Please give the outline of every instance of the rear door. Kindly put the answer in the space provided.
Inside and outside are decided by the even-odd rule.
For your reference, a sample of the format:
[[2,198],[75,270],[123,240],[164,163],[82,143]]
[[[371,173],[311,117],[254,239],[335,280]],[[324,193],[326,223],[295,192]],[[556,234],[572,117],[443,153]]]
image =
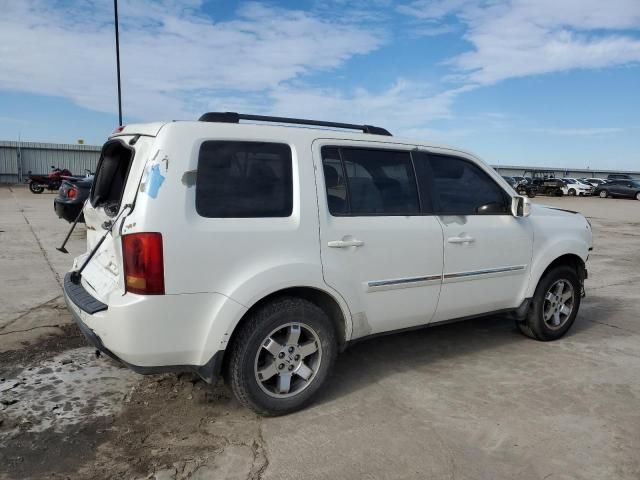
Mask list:
[[421,184],[422,197],[430,197],[434,213],[442,226],[444,235],[444,257],[443,284],[434,321],[465,317],[518,306],[528,278],[532,256],[533,236],[532,228],[527,218],[515,217],[510,212],[511,197],[495,179],[475,161],[459,156],[421,152],[414,154],[416,168]]
[[435,218],[425,214],[419,196],[409,147],[402,145],[325,140],[316,140],[312,147],[317,175],[322,266],[325,281],[346,299],[353,317],[353,338],[375,333],[429,323],[436,309],[440,290],[443,257],[442,228]]
[[152,137],[141,137],[135,142],[131,142],[134,136],[121,136],[109,140],[103,147],[88,201],[83,209],[87,231],[87,252],[75,260],[75,267],[79,268],[103,235],[108,234],[103,243],[85,269],[82,274],[83,285],[97,298],[106,303],[110,293],[114,291],[124,291],[121,272],[122,256],[119,234],[119,224],[114,227],[112,233],[107,233],[109,224],[115,220],[121,212],[120,219],[128,214],[128,211],[123,212],[125,205],[133,203],[137,192],[148,154],[153,142]]

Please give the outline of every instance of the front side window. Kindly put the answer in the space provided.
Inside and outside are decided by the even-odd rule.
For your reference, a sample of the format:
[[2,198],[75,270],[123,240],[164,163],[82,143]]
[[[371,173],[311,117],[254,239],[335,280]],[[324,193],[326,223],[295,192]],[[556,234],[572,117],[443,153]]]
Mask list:
[[292,170],[292,156],[290,148],[287,144],[259,142],[225,141],[204,141],[200,147],[196,180],[196,210],[202,217],[217,218],[282,217],[291,216],[293,205]]
[[417,215],[420,210],[417,189],[410,154],[402,151],[355,148],[324,147],[322,151],[324,176],[329,210],[332,215],[351,215],[355,216],[374,215]]
[[507,193],[486,173],[474,163],[460,158],[442,155],[428,155],[431,173],[431,197],[434,213],[444,215],[508,214]]

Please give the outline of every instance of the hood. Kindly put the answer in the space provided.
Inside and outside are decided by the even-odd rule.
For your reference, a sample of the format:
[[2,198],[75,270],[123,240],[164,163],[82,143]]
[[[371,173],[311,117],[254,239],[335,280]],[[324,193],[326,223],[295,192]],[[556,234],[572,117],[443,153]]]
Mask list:
[[561,208],[553,206],[540,204],[531,204],[530,207],[532,215],[547,216],[558,216],[577,215],[581,215],[580,212],[575,211]]

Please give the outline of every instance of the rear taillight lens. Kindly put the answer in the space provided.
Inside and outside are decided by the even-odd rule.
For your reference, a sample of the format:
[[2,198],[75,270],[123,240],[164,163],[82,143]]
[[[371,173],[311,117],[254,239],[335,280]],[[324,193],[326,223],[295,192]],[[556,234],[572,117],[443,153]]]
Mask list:
[[72,199],[77,197],[78,192],[77,188],[73,187],[67,191],[67,197]]
[[145,295],[161,295],[165,293],[164,284],[163,252],[162,237],[160,233],[151,232],[130,234],[122,236],[125,288],[127,292]]

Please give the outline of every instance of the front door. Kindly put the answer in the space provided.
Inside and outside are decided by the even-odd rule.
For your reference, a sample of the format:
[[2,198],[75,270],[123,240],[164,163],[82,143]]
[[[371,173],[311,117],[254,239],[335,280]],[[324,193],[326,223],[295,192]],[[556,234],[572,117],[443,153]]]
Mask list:
[[532,228],[527,218],[515,217],[510,212],[511,197],[488,172],[473,160],[455,156],[420,153],[414,155],[419,178],[426,178],[423,196],[430,196],[434,215],[442,225],[444,238],[444,258],[443,283],[434,322],[475,315],[519,306],[529,275],[533,241]]
[[375,333],[429,323],[436,309],[440,291],[443,256],[442,228],[436,217],[423,215],[410,154],[407,146],[375,143],[371,145],[346,141],[317,140],[313,147],[317,178],[319,207],[321,254],[325,281],[345,298],[350,307],[353,321],[353,338]]

